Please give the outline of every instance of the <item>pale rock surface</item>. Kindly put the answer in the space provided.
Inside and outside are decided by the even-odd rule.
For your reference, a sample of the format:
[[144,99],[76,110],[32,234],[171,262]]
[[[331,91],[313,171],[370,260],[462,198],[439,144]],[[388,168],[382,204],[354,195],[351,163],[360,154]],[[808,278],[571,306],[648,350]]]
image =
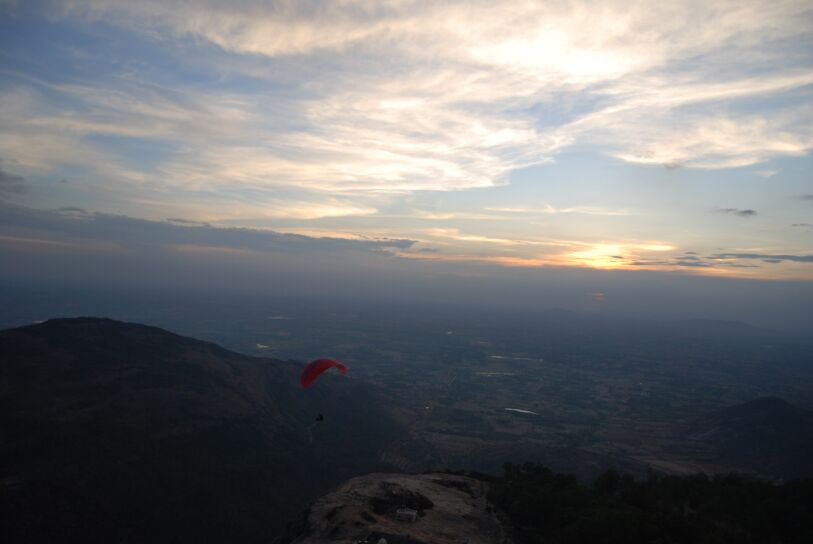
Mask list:
[[[394,474],[371,474],[351,479],[336,490],[317,500],[311,508],[302,536],[294,540],[295,544],[347,543],[368,542],[375,544],[383,537],[390,544],[410,543],[419,544],[509,544],[503,525],[487,501],[487,483],[468,477],[439,473],[418,475]],[[419,511],[415,522],[396,520],[396,511],[400,508],[409,508]]]

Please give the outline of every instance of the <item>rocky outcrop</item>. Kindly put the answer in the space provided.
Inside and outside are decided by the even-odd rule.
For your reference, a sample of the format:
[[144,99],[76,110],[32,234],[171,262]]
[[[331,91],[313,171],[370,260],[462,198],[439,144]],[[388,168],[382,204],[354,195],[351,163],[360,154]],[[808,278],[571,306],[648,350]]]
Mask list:
[[295,544],[317,544],[333,542],[354,543],[367,542],[375,544],[383,537],[388,544],[410,543],[415,544],[500,544],[508,542],[503,525],[487,499],[487,484],[479,480],[463,476],[436,473],[420,475],[388,474],[372,474],[351,479],[336,490],[322,497],[313,504],[299,536],[291,540]]

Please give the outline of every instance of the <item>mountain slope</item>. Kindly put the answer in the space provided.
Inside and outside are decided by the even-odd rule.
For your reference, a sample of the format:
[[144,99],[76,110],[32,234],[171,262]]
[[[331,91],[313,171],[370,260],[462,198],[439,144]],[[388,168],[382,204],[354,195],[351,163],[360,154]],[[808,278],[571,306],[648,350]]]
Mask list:
[[[156,328],[95,318],[55,319],[38,325],[0,331],[0,516],[13,522],[6,527],[6,541],[63,540],[74,537],[92,541],[266,541],[280,531],[286,521],[320,492],[352,476],[387,467],[378,460],[381,449],[402,432],[382,409],[374,391],[352,380],[326,375],[312,388],[303,392],[297,385],[298,363],[247,357],[204,342],[178,336]],[[313,425],[317,413],[325,413],[325,422]]]

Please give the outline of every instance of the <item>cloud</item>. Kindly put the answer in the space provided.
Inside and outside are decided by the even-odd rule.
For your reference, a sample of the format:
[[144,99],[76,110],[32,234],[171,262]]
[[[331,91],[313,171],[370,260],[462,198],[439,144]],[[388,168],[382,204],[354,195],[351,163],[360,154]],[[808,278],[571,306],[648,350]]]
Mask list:
[[756,211],[752,209],[724,208],[719,208],[715,210],[718,213],[722,213],[734,215],[740,217],[746,218],[751,217],[758,215]]
[[425,229],[423,232],[433,245],[450,246],[442,252],[398,252],[399,257],[428,261],[451,262],[488,263],[509,267],[539,268],[544,267],[556,267],[618,269],[628,268],[629,261],[654,253],[661,253],[674,250],[674,246],[660,242],[624,240],[612,243],[597,243],[557,238],[539,238],[527,239],[499,238],[462,232],[457,229]]
[[[401,257],[425,262],[487,264],[510,268],[547,269],[602,269],[610,271],[620,271],[641,270],[679,272],[684,274],[726,277],[732,276],[737,277],[765,278],[764,268],[759,265],[734,262],[727,253],[725,259],[717,255],[706,258],[695,258],[682,256],[659,259],[646,258],[646,254],[652,252],[651,245],[643,244],[632,244],[625,248],[627,256],[606,254],[611,248],[604,246],[598,246],[591,249],[564,254],[556,253],[541,254],[536,257],[505,255],[448,253],[402,252],[396,254]],[[771,264],[778,264],[785,260],[799,260],[799,256],[792,258],[786,255],[772,256],[753,256]],[[736,274],[732,273],[732,269],[743,270]],[[675,248],[664,248],[659,251],[667,251]],[[790,277],[800,278],[799,274]]]
[[[771,254],[759,252],[738,252],[718,253],[700,257],[697,252],[685,252],[674,257],[656,259],[638,258],[627,263],[634,267],[654,270],[658,269],[685,270],[702,270],[705,275],[731,275],[731,269],[754,269],[756,273],[735,274],[744,277],[769,277],[776,272],[775,268],[768,272],[759,264],[744,263],[738,261],[759,261],[773,265],[778,265],[785,262],[806,264],[813,263],[813,255],[791,254]],[[808,277],[802,272],[797,271],[793,277],[802,278]],[[766,271],[762,275],[758,271]]]
[[633,266],[644,267],[671,267],[706,268],[714,266],[706,262],[682,259],[676,259],[672,260],[657,260],[659,261],[645,260],[635,261],[631,263]]
[[461,232],[458,228],[430,228],[423,231],[432,238],[443,240],[444,239],[459,242],[478,244],[486,244],[500,246],[562,246],[564,241],[548,239],[529,239],[501,238],[479,234]]
[[[738,168],[761,163],[775,157],[786,156],[804,156],[813,146],[813,132],[805,128],[786,130],[795,123],[792,111],[778,112],[772,117],[751,113],[736,115],[726,115],[713,111],[680,115],[680,108],[671,109],[666,112],[655,109],[649,119],[650,125],[646,125],[646,120],[633,117],[632,122],[620,120],[612,126],[615,130],[607,133],[618,137],[617,142],[627,149],[611,153],[621,160],[635,163],[668,166],[676,164],[685,167],[708,169]],[[623,134],[622,126],[628,128],[628,135]],[[777,138],[766,142],[766,136]],[[804,84],[813,83],[813,78]],[[808,113],[798,113],[806,117]]]
[[86,212],[77,208],[64,208],[57,210],[39,210],[16,206],[2,206],[0,220],[0,231],[8,237],[16,236],[21,239],[50,241],[80,246],[84,243],[104,243],[109,247],[138,251],[161,251],[219,249],[236,251],[294,253],[314,253],[327,255],[344,252],[353,253],[375,253],[408,249],[416,242],[406,239],[353,239],[330,237],[315,237],[248,228],[225,228],[184,220],[153,221],[120,215]]
[[698,260],[683,258],[684,259],[679,259],[675,261],[676,266],[691,267],[707,267],[711,266],[709,263]]
[[166,221],[172,223],[183,225],[189,225],[198,226],[211,227],[211,224],[204,222],[197,221],[180,218],[167,218]]
[[[712,274],[716,275],[721,271],[732,268],[741,269],[760,269],[760,265],[748,264],[717,260],[712,256],[707,259],[703,259],[696,257],[688,256],[683,256],[662,260],[639,260],[629,263],[635,267],[644,268],[654,270],[660,268],[664,268],[672,270],[688,269],[703,270],[708,274]],[[770,261],[766,260],[765,262],[781,262],[779,261]]]
[[777,255],[756,253],[719,253],[708,256],[711,259],[721,259],[719,260],[731,259],[762,260],[766,262],[776,263],[786,261],[801,263],[813,263],[813,255],[800,255],[778,254]]
[[73,213],[81,215],[86,215],[89,213],[86,209],[79,207],[71,206],[66,207],[61,207],[54,211],[64,214],[68,214]]
[[543,207],[536,208],[524,207],[488,207],[484,210],[508,214],[523,214],[527,215],[546,214],[577,214],[607,216],[629,216],[631,212],[624,209],[615,210],[596,207],[584,206],[580,206],[561,208],[557,208],[545,202]]
[[798,199],[806,201],[813,201],[813,194],[803,194],[798,197]]
[[792,223],[792,227],[801,228],[813,228],[813,224],[809,223],[794,223],[793,225]]
[[[126,194],[130,186],[154,187],[182,202],[184,191],[231,195],[236,190],[293,188],[354,199],[340,212],[329,206],[310,214],[372,213],[368,195],[469,189],[506,184],[511,170],[552,162],[563,149],[587,146],[627,162],[713,169],[757,164],[775,157],[803,155],[813,148],[813,112],[803,91],[813,83],[813,74],[796,44],[807,43],[813,26],[804,2],[717,2],[702,6],[692,2],[629,6],[622,2],[593,3],[385,2],[195,2],[72,0],[51,5],[45,15],[54,22],[102,24],[129,31],[121,40],[141,40],[162,50],[175,63],[211,79],[212,85],[196,85],[160,75],[160,63],[115,77],[99,72],[91,82],[49,82],[18,78],[4,88],[0,116],[0,153],[14,153],[27,168],[47,172],[80,165]],[[148,167],[127,160],[118,150],[96,145],[99,138],[147,139],[161,144],[164,154]],[[760,109],[747,106],[759,99]]]
[[25,178],[21,176],[10,173],[1,168],[0,169],[0,198],[15,195],[25,194],[28,190],[28,186]]

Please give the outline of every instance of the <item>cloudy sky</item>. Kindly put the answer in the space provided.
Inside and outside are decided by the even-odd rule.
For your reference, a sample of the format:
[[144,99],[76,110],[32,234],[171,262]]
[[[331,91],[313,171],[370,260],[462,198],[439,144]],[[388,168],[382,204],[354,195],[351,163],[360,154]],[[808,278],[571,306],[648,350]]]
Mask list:
[[146,250],[176,257],[203,253],[250,260],[258,254],[309,255],[310,264],[360,252],[393,274],[453,266],[456,274],[481,274],[483,270],[608,270],[681,276],[794,281],[808,289],[813,276],[813,6],[808,1],[560,2],[289,1],[267,2],[69,0],[54,2],[0,0],[0,250],[18,260],[86,254],[101,258]]

